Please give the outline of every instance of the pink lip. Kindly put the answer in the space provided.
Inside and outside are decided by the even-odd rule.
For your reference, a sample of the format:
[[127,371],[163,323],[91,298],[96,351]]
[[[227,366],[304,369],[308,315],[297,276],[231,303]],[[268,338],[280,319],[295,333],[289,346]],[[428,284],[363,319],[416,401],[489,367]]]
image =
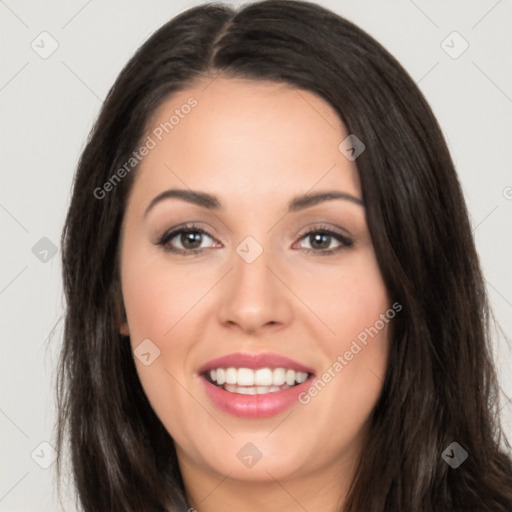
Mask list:
[[250,354],[237,353],[211,360],[200,368],[199,373],[207,395],[216,406],[223,411],[238,417],[255,418],[264,418],[277,415],[298,402],[298,395],[308,389],[311,384],[312,376],[302,383],[287,389],[280,391],[258,395],[246,395],[229,392],[213,384],[206,379],[204,374],[211,369],[232,367],[257,369],[258,368],[276,368],[281,367],[307,373],[314,374],[314,370],[284,356],[269,353],[259,354]]
[[207,394],[214,404],[223,411],[236,416],[250,418],[264,418],[273,416],[282,412],[294,404],[298,404],[298,395],[302,392],[307,391],[311,384],[311,377],[302,383],[290,388],[280,391],[258,395],[246,395],[229,392],[211,383],[201,376],[201,380],[205,388]]
[[314,374],[314,370],[287,357],[276,354],[270,353],[251,354],[247,353],[235,353],[215,359],[208,362],[199,369],[198,373],[202,374],[212,369],[233,367],[238,368],[248,368],[252,369],[265,368],[275,369],[281,367],[287,369]]

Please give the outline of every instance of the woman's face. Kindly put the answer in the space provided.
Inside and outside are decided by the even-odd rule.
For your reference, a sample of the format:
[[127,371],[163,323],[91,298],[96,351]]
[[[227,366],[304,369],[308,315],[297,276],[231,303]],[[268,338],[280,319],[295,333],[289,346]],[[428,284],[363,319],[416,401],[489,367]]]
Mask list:
[[[353,464],[365,439],[370,414],[380,394],[387,362],[390,302],[377,262],[368,230],[356,166],[341,143],[349,134],[331,106],[312,93],[272,83],[220,78],[177,93],[162,106],[151,121],[146,147],[125,213],[122,236],[121,278],[127,322],[120,329],[129,334],[138,374],[151,405],[176,444],[182,472],[225,475],[242,480],[261,481],[319,474]],[[316,194],[339,194],[327,199]],[[184,196],[173,195],[169,190],[179,190]]]

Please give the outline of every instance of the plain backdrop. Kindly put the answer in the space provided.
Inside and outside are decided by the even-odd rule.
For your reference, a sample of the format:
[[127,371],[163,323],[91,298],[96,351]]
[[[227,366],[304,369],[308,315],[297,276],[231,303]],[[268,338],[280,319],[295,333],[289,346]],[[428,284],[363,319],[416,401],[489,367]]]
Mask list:
[[[31,1],[0,0],[1,73],[0,82],[1,134],[1,187],[0,198],[1,248],[0,299],[1,303],[0,430],[1,439],[0,512],[60,510],[54,490],[53,456],[55,407],[54,402],[55,366],[61,341],[63,308],[59,239],[69,199],[72,176],[89,131],[107,93],[125,63],[148,36],[176,14],[200,2],[103,0]],[[510,335],[512,331],[512,215],[512,4],[510,0],[351,0],[319,2],[359,25],[384,45],[405,67],[424,93],[443,129],[465,192],[492,305],[504,333],[496,339],[496,359],[504,391],[512,396]],[[503,398],[501,413],[507,434],[512,439],[512,404]],[[70,501],[64,508],[68,511],[76,510]]]

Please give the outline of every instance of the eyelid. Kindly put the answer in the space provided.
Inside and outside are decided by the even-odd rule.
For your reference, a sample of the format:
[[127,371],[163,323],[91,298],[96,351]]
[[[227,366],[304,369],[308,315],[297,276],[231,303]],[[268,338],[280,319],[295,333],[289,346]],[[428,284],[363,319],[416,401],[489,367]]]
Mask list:
[[[332,237],[338,240],[341,246],[333,249],[321,250],[317,250],[309,248],[301,249],[307,253],[311,252],[317,255],[328,255],[340,252],[342,249],[353,246],[353,237],[345,230],[320,223],[316,223],[306,226],[300,233],[294,245],[313,233],[322,233]],[[205,229],[193,222],[189,222],[175,227],[165,231],[155,243],[155,245],[162,246],[164,250],[173,253],[189,256],[199,255],[211,247],[207,248],[185,249],[168,247],[168,242],[183,232],[197,232],[210,238],[216,242],[221,243]],[[345,233],[339,232],[344,230]]]
[[197,232],[207,236],[216,242],[219,242],[210,232],[193,222],[191,222],[181,225],[180,225],[165,231],[158,239],[155,243],[155,245],[163,246],[167,250],[170,252],[178,252],[190,254],[194,253],[198,253],[202,252],[206,248],[202,248],[193,250],[182,249],[178,248],[174,250],[166,247],[166,244],[175,237],[183,232]]
[[332,233],[348,239],[352,239],[353,237],[347,230],[342,228],[333,226],[323,222],[317,222],[308,225],[302,229],[299,233],[298,237],[302,237],[307,234],[318,231]]
[[[341,245],[336,248],[324,250],[316,250],[308,248],[302,249],[308,253],[313,253],[320,256],[326,256],[339,253],[341,251],[354,245],[354,239],[347,231],[336,227],[337,228],[321,223],[316,223],[308,226],[302,230],[300,235],[298,235],[298,242],[304,239],[308,236],[314,233],[322,233],[337,239]],[[345,233],[340,232],[345,231]]]

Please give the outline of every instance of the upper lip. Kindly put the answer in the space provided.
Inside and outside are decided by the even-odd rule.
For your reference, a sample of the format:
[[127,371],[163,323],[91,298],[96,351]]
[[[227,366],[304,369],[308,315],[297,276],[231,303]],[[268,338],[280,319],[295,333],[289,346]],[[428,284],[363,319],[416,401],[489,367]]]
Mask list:
[[230,367],[255,369],[262,368],[268,368],[272,369],[279,368],[292,369],[296,371],[314,374],[314,370],[311,368],[285,356],[269,352],[265,353],[234,353],[211,360],[206,363],[199,369],[199,373],[201,374],[213,369]]

